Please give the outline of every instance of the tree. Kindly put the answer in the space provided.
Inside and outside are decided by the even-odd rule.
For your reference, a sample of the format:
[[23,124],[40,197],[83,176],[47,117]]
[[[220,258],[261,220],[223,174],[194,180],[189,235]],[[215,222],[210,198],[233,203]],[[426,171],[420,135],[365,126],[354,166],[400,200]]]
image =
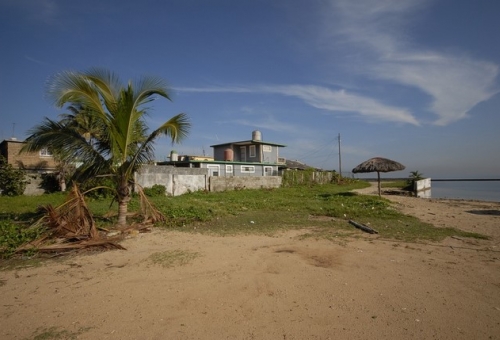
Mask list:
[[54,121],[46,117],[42,123],[29,131],[30,135],[27,139],[22,151],[29,152],[47,148],[65,162],[77,162],[81,164],[74,174],[77,179],[82,180],[98,176],[110,176],[115,184],[115,192],[118,203],[118,226],[126,226],[126,217],[131,194],[130,187],[133,182],[133,175],[140,167],[154,159],[154,140],[163,135],[171,138],[172,143],[178,143],[187,135],[190,125],[187,115],[182,113],[172,117],[149,134],[145,119],[149,107],[144,107],[158,96],[171,100],[166,87],[161,79],[153,77],[144,77],[135,82],[130,81],[124,87],[115,74],[106,70],[92,69],[86,72],[78,72],[68,71],[57,74],[49,81],[48,93],[54,100],[56,106],[60,108],[67,105],[72,114],[65,114],[60,121]]
[[423,179],[424,179],[424,175],[418,171],[411,171],[410,174],[409,179],[413,181],[417,181]]

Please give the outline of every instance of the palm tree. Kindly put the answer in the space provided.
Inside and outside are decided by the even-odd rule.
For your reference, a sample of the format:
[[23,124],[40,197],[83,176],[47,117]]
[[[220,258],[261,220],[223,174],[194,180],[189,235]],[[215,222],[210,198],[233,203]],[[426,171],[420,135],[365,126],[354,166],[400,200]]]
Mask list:
[[412,189],[413,189],[414,185],[415,182],[420,180],[424,179],[424,175],[418,171],[411,171],[409,177],[407,181],[408,186]]
[[424,179],[424,175],[418,171],[411,171],[410,173],[409,180],[413,182],[416,181]]
[[68,71],[57,74],[49,82],[48,94],[54,99],[56,107],[68,105],[71,112],[57,122],[47,118],[39,125],[30,130],[23,151],[29,152],[47,148],[67,161],[78,161],[84,164],[77,169],[76,176],[81,179],[97,176],[112,176],[115,182],[115,188],[118,205],[118,226],[125,226],[128,206],[131,196],[130,190],[134,172],[154,158],[153,144],[156,138],[163,135],[171,138],[172,143],[178,143],[187,135],[190,125],[187,115],[182,113],[172,117],[149,134],[145,120],[148,108],[144,105],[153,101],[157,95],[170,100],[165,84],[161,79],[153,77],[143,77],[139,81],[122,86],[118,78],[114,73],[100,69],[92,69],[86,72],[78,72]]

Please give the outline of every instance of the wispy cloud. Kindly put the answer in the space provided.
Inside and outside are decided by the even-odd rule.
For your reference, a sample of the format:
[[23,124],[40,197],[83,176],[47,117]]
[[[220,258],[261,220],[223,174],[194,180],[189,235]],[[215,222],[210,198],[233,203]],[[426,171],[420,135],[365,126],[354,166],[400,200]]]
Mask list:
[[334,40],[346,42],[362,50],[369,55],[357,70],[361,73],[377,79],[383,79],[416,88],[430,96],[432,102],[428,108],[438,117],[434,123],[438,125],[446,125],[464,118],[474,106],[499,92],[494,83],[499,73],[498,65],[485,61],[473,59],[465,54],[451,54],[422,47],[412,41],[411,37],[405,34],[407,25],[412,23],[412,16],[430,2],[426,0],[331,0],[329,14],[325,19],[325,37],[335,44]]
[[285,86],[263,87],[263,90],[272,93],[278,93],[289,96],[293,96],[301,99],[308,104],[314,107],[334,113],[345,112],[359,114],[373,121],[388,121],[420,125],[408,110],[386,105],[372,98],[353,93],[348,92],[344,90],[332,90],[327,88],[316,86],[309,86],[291,85]]
[[433,97],[430,108],[438,117],[434,124],[439,125],[446,125],[465,118],[469,110],[479,103],[493,96],[498,91],[493,87],[498,71],[498,66],[490,63],[432,53],[401,55],[395,56],[387,61],[381,61],[378,65],[373,65],[372,72],[380,78],[389,79],[405,85],[414,86]]
[[261,85],[257,86],[214,87],[196,88],[175,88],[175,90],[180,92],[225,93],[251,93],[276,94],[298,98],[308,105],[332,114],[352,114],[362,116],[372,121],[388,121],[416,125],[420,124],[407,109],[386,105],[372,98],[355,93],[342,90],[333,90],[324,87],[309,85]]
[[46,62],[42,61],[39,60],[26,55],[25,58],[27,60],[31,62],[33,62],[40,65],[47,66],[52,66],[51,64]]
[[4,0],[0,2],[0,6],[16,7],[21,10],[26,17],[31,21],[40,21],[46,24],[53,24],[58,22],[56,20],[59,13],[59,8],[55,0],[39,0],[35,1],[29,0]]
[[304,128],[301,126],[288,123],[278,120],[273,116],[269,116],[264,118],[258,119],[246,120],[248,119],[241,119],[231,120],[230,124],[236,124],[244,126],[247,126],[258,129],[264,129],[276,132],[294,133],[303,132]]

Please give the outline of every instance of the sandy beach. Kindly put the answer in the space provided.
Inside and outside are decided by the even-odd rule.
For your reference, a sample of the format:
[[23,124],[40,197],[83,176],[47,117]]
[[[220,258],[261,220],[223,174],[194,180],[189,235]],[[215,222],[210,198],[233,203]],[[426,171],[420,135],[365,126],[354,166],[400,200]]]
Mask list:
[[[360,237],[336,242],[299,237],[315,224],[304,225],[304,229],[271,236],[238,236],[218,237],[158,230],[128,238],[122,244],[128,249],[74,256],[49,262],[42,266],[0,272],[0,339],[7,339],[60,339],[442,339],[500,339],[500,203],[456,200],[423,199],[399,196],[384,196],[392,201],[395,208],[439,227],[452,227],[488,235],[491,239],[448,238],[439,243],[403,243],[360,232]],[[152,261],[151,254],[177,250],[190,256],[184,264],[165,267]],[[374,187],[361,191],[372,195]]]

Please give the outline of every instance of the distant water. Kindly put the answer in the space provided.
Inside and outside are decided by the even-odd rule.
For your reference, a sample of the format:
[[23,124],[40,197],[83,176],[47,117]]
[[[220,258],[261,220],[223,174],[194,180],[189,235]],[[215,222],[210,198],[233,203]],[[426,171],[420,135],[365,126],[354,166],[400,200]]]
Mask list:
[[431,190],[430,197],[434,198],[469,199],[500,202],[500,181],[431,181]]

